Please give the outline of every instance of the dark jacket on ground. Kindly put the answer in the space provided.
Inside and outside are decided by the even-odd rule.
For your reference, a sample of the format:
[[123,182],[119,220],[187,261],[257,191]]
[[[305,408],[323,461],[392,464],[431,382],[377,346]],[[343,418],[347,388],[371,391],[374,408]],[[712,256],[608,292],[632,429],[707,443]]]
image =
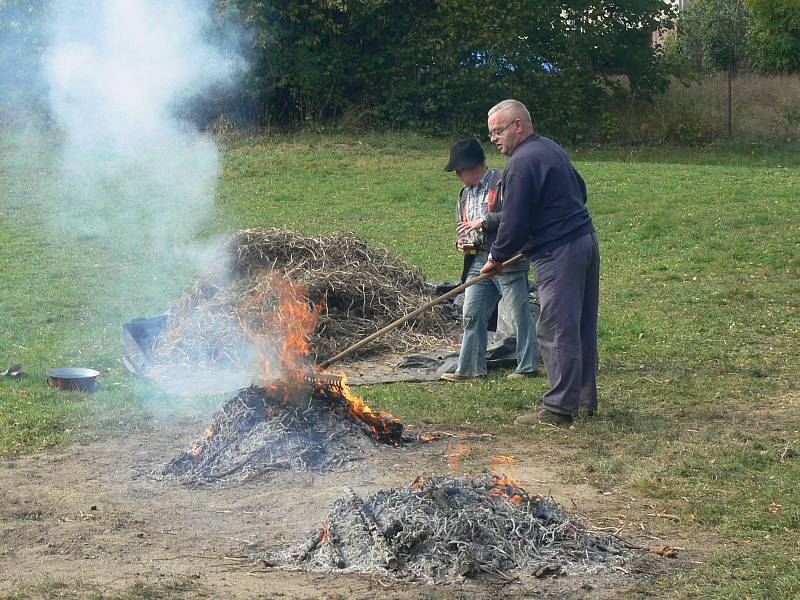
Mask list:
[[536,259],[548,251],[594,231],[590,214],[585,206],[587,195],[585,182],[573,166],[563,148],[550,139],[533,133],[515,149],[503,173],[502,184],[502,217],[490,252],[493,260],[503,262],[521,250],[529,258]]

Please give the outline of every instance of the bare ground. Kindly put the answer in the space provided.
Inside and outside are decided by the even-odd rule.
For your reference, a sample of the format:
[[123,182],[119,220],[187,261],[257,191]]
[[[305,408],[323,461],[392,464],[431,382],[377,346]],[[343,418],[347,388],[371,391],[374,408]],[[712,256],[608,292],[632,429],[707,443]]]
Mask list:
[[[568,510],[586,515],[593,526],[622,526],[627,540],[646,546],[657,544],[688,547],[679,528],[666,526],[665,540],[658,540],[639,522],[648,521],[644,500],[583,485],[566,485],[552,463],[542,462],[547,454],[530,440],[509,437],[467,440],[470,452],[456,459],[451,456],[461,442],[445,440],[398,449],[378,449],[345,471],[330,473],[274,473],[253,481],[196,488],[152,481],[145,474],[189,445],[207,423],[185,419],[179,422],[160,422],[148,430],[113,439],[17,457],[4,457],[0,462],[0,597],[80,597],[98,592],[117,593],[139,586],[156,586],[159,598],[486,598],[498,596],[498,584],[485,581],[466,581],[457,585],[431,585],[390,581],[368,576],[326,575],[270,570],[238,557],[289,544],[318,525],[346,485],[363,494],[410,484],[419,474],[478,473],[492,465],[495,454],[515,455],[515,465],[503,467],[532,494],[550,494]],[[526,577],[501,589],[504,598],[617,598],[645,593],[656,577],[687,566],[700,554],[689,547],[673,560],[644,553],[621,570],[593,576],[574,576],[538,580]],[[68,590],[70,595],[53,595],[53,589]]]

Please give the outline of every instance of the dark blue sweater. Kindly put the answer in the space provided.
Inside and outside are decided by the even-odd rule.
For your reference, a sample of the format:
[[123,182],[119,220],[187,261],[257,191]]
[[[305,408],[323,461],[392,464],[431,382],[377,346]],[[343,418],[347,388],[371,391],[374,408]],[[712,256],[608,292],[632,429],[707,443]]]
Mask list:
[[564,149],[552,140],[534,133],[524,140],[514,151],[504,171],[502,181],[502,216],[496,238],[490,249],[492,259],[503,262],[521,250],[527,257],[534,259],[541,257],[546,252],[594,231],[590,214],[585,206],[587,195],[585,182],[571,163]]

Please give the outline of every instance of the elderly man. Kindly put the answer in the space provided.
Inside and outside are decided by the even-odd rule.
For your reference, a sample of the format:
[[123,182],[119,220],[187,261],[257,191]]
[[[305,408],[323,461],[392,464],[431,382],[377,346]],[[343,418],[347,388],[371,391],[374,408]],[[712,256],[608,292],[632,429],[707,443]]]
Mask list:
[[[510,267],[506,273],[474,285],[466,290],[463,311],[464,334],[455,373],[443,373],[442,379],[453,382],[460,382],[487,375],[486,353],[488,341],[488,322],[502,294],[504,307],[510,314],[516,338],[517,368],[507,376],[512,379],[532,377],[537,374],[540,357],[537,342],[534,334],[535,328],[530,311],[528,279],[529,261],[523,260]],[[458,231],[457,248],[465,254],[462,281],[476,277],[487,260],[489,246],[493,240],[499,224],[502,205],[497,193],[501,172],[486,167],[484,151],[476,139],[469,138],[453,145],[446,171],[455,171],[464,184],[458,199],[457,210]]]
[[582,410],[593,415],[597,408],[597,335],[600,255],[591,217],[585,205],[587,197],[585,183],[570,161],[565,151],[553,141],[534,132],[529,112],[523,104],[515,100],[505,100],[492,108],[487,115],[490,138],[502,153],[511,157],[502,175],[503,214],[488,259],[480,272],[500,274],[502,262],[521,251],[534,262],[541,309],[537,333],[550,387],[538,412],[518,416],[514,424],[530,427],[538,423],[567,424]]

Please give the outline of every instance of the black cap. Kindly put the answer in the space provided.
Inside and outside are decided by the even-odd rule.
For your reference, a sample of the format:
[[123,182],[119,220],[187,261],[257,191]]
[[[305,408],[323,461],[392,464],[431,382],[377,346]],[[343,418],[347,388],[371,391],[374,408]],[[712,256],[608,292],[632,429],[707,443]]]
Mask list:
[[449,161],[444,171],[454,171],[482,164],[485,162],[485,155],[482,147],[478,141],[474,138],[467,138],[457,143],[451,148]]

